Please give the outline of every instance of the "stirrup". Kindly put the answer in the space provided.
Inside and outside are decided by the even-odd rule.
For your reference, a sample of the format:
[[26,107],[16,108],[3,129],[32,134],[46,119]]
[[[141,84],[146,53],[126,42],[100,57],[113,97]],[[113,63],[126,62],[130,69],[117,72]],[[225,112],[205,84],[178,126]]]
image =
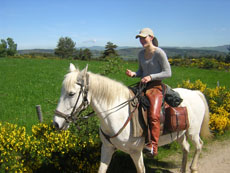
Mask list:
[[143,149],[143,153],[147,155],[149,157],[153,157],[157,155],[157,153],[154,153],[154,149],[152,145],[153,144],[149,144],[152,146],[151,147],[147,145],[150,145],[148,144],[146,145],[145,145]]
[[154,154],[153,147],[151,147],[145,146],[143,149],[143,153],[147,155],[149,157],[154,157],[155,155]]

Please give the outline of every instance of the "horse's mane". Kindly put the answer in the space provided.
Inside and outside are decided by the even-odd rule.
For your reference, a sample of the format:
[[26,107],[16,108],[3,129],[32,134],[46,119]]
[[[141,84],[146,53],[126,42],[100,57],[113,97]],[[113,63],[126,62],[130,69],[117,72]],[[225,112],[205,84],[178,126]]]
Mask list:
[[[94,98],[96,98],[102,102],[104,102],[108,104],[106,105],[111,105],[115,100],[120,98],[124,98],[128,99],[129,97],[129,91],[127,87],[123,84],[117,81],[110,79],[110,78],[89,72],[88,71],[89,79],[89,90]],[[64,81],[63,82],[63,86],[67,92],[71,92],[72,88],[73,90],[74,85],[77,81],[78,73],[79,75],[79,70],[76,70],[65,75]]]
[[115,100],[120,98],[124,98],[128,99],[130,95],[128,88],[123,84],[122,83],[115,80],[110,79],[110,78],[89,72],[88,71],[90,81],[89,82],[89,86],[90,90],[92,93],[92,95],[102,102],[106,102],[108,104],[106,105],[111,105]]

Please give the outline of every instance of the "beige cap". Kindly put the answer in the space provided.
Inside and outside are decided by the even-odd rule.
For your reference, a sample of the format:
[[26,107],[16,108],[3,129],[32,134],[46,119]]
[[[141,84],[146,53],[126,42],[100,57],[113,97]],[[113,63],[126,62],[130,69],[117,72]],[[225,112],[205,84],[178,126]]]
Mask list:
[[149,35],[154,37],[153,31],[149,28],[144,28],[138,33],[140,34],[136,35],[136,38],[143,37],[147,37]]

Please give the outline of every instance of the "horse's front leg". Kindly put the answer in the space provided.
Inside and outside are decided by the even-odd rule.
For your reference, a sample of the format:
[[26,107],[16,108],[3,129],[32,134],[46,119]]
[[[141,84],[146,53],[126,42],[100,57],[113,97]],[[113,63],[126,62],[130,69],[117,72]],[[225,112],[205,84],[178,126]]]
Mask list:
[[136,167],[137,171],[137,173],[145,173],[145,168],[144,164],[143,155],[142,151],[137,151],[131,154],[130,155]]
[[101,157],[100,166],[98,172],[99,173],[106,173],[107,170],[111,160],[113,154],[115,150],[115,148],[111,145],[112,146],[108,145],[102,144],[101,151]]

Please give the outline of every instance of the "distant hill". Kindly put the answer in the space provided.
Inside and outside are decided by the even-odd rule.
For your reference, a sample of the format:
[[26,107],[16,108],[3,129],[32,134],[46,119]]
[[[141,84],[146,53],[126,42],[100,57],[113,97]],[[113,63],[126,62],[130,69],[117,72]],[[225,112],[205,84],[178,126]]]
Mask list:
[[207,48],[207,50],[199,48],[179,48],[177,49],[173,48],[169,48],[165,47],[167,48],[163,48],[169,57],[177,56],[180,55],[178,56],[188,57],[192,57],[209,56],[224,56],[227,54],[224,52],[213,50],[210,49],[209,51]]
[[227,49],[230,45],[223,45],[223,46],[209,47],[202,47],[199,49],[206,50],[211,50],[223,52],[227,53],[228,51],[228,49]]
[[203,50],[211,50],[216,51],[223,52],[227,53],[228,51],[228,49],[227,49],[230,45],[230,44],[228,45],[219,46],[211,47],[170,47],[168,48],[183,49],[188,49]]
[[106,48],[102,46],[93,46],[89,47],[81,47],[76,49],[86,49],[87,48],[91,50],[93,50],[102,51]]
[[24,54],[37,53],[49,53],[53,54],[54,53],[54,49],[26,49],[22,50],[18,50],[19,55],[20,54]]
[[[209,56],[224,56],[227,54],[224,52],[222,52],[214,50],[207,50],[199,48],[178,48],[162,47],[162,48],[166,53],[168,57],[174,57],[178,56],[183,57],[192,57]],[[138,52],[143,48],[130,48],[126,49],[122,49],[118,50],[118,54],[122,57],[126,59],[136,59],[138,54]]]
[[[228,45],[223,45],[225,46],[209,47],[199,47],[195,48],[191,47],[162,47],[162,48],[166,53],[168,56],[169,57],[181,56],[182,57],[191,57],[210,56],[208,55],[217,56],[225,56],[228,51],[227,48]],[[137,59],[138,52],[143,48],[139,47],[131,47],[125,46],[123,47],[118,47],[117,50],[118,53],[122,58],[127,59]],[[28,49],[26,50],[18,50],[18,53],[21,54],[40,53],[48,53],[52,54],[54,53],[54,49]],[[81,47],[77,49],[83,48],[82,49],[88,48],[89,49],[90,49],[93,55],[93,57],[99,57],[105,48],[101,46],[94,46],[92,47]]]

